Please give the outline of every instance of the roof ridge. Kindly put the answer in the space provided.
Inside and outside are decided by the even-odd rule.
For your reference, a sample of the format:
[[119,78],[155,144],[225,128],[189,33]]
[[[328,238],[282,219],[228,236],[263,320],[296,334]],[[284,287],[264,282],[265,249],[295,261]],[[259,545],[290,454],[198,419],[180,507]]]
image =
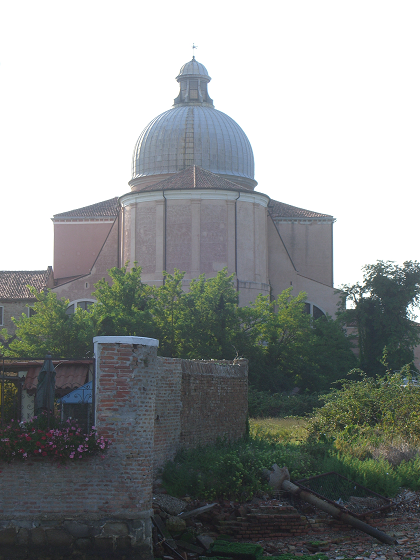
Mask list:
[[63,217],[93,217],[100,216],[115,217],[118,212],[118,203],[119,197],[117,196],[112,198],[89,205],[53,215],[53,219]]
[[288,217],[305,218],[329,218],[333,219],[333,216],[329,214],[321,213],[299,207],[282,202],[272,199],[271,198],[268,207],[274,218],[275,217],[283,217],[290,218]]
[[[136,192],[149,192],[157,190],[166,190],[168,184],[170,189],[177,190],[196,188],[211,188],[227,190],[233,190],[245,192],[255,192],[250,189],[248,189],[202,167],[194,164],[152,185],[150,185]],[[190,178],[190,187],[183,184],[184,177],[186,184]],[[206,186],[200,184],[200,182],[206,183]]]
[[28,286],[32,286],[39,290],[46,288],[52,271],[49,266],[46,270],[30,271],[0,271],[0,299],[7,299],[15,300],[26,299],[34,299],[34,297],[27,287]]

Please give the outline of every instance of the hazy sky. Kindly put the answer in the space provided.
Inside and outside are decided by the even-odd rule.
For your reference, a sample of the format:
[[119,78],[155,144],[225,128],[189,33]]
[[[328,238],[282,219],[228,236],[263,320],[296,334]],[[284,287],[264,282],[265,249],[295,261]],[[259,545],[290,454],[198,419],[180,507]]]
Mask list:
[[141,132],[151,119],[170,108],[179,88],[175,80],[181,66],[192,57],[191,43],[197,44],[196,58],[206,66],[212,79],[208,90],[217,108],[234,118],[249,137],[255,155],[257,189],[282,202],[334,216],[335,286],[360,280],[362,266],[380,259],[401,262],[419,259],[420,101],[420,1],[400,0],[263,1],[159,2],[88,0],[59,1],[1,0],[0,5],[0,151],[1,225],[0,270],[44,269],[52,264],[53,215],[127,193],[133,147]]

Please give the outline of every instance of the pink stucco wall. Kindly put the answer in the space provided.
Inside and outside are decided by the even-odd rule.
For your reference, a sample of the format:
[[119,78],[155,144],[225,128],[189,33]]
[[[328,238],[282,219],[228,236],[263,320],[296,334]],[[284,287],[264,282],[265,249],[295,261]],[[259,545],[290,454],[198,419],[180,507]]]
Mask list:
[[85,223],[72,221],[66,222],[54,222],[54,271],[55,279],[65,278],[89,273],[91,268],[99,253],[112,227],[112,223],[108,222]]

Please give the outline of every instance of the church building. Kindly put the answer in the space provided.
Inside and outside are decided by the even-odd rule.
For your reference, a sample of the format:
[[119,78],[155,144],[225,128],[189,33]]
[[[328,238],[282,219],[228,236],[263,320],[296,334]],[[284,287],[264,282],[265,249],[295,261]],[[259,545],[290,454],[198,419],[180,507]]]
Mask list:
[[163,281],[163,270],[172,273],[175,268],[185,272],[185,286],[201,274],[211,277],[225,267],[234,277],[241,305],[246,305],[260,293],[275,296],[292,285],[294,296],[301,291],[307,292],[307,310],[316,317],[326,313],[335,316],[337,300],[333,286],[333,216],[303,209],[274,200],[256,188],[258,184],[254,176],[254,159],[251,144],[243,130],[232,118],[215,108],[207,87],[211,79],[205,67],[194,58],[182,66],[176,79],[179,84],[179,93],[170,109],[157,116],[144,128],[134,148],[129,192],[118,197],[54,216],[54,292],[70,300],[70,312],[78,306],[87,307],[93,300],[94,283],[103,278],[111,267],[137,262],[142,268],[142,281],[159,286]]

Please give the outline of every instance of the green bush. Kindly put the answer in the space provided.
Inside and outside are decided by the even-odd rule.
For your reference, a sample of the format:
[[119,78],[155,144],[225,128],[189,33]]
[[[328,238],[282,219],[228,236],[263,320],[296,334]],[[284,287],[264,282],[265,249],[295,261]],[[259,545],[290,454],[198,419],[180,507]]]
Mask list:
[[369,378],[361,371],[361,380],[344,380],[342,388],[334,391],[325,396],[326,402],[324,406],[317,411],[311,423],[311,432],[314,436],[319,438],[324,436],[337,438],[340,433],[348,439],[359,436],[361,429],[374,428],[380,431],[389,442],[396,438],[418,445],[420,441],[420,386],[411,380],[409,367],[405,366],[400,372],[393,373],[389,372],[384,377]]
[[269,493],[270,489],[262,471],[271,467],[274,463],[288,466],[293,479],[320,474],[319,466],[327,452],[327,446],[320,444],[278,444],[256,438],[231,443],[221,442],[196,449],[182,450],[176,455],[175,459],[165,465],[162,475],[163,484],[169,493],[176,496],[190,495],[210,500],[220,498],[244,500],[250,499],[253,495],[263,492]]

